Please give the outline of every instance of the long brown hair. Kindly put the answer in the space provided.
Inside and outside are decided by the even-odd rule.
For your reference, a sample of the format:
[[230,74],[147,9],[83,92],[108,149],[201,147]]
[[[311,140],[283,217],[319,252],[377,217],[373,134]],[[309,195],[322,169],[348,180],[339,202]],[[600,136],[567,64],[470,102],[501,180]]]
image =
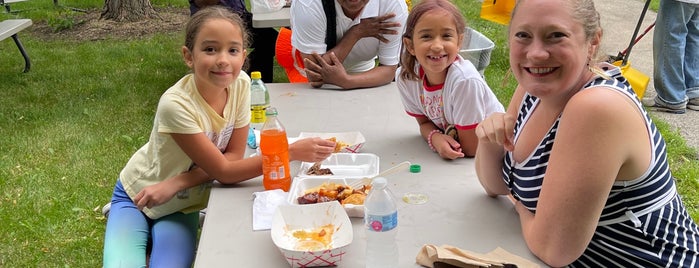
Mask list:
[[[457,29],[457,33],[459,37],[463,37],[466,29],[466,21],[458,8],[453,3],[448,0],[422,0],[412,8],[406,21],[405,31],[402,37],[412,42],[415,27],[421,17],[427,13],[436,10],[443,10],[451,14]],[[415,72],[416,58],[407,51],[405,43],[404,43],[401,50],[401,55],[400,62],[401,68],[400,77],[407,80],[418,80],[419,76]]]
[[216,6],[208,6],[196,12],[187,23],[185,29],[185,40],[184,44],[190,51],[194,51],[194,42],[201,29],[201,26],[207,21],[213,19],[224,19],[239,27],[242,34],[243,48],[247,49],[250,43],[250,34],[247,30],[246,25],[239,15],[222,6],[214,5]]

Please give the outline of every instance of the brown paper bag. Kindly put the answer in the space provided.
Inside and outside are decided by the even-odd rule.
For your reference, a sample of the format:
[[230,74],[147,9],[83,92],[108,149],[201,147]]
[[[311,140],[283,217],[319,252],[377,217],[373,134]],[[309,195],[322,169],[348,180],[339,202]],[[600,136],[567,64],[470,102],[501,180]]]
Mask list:
[[477,253],[461,249],[448,245],[437,246],[433,245],[424,245],[419,252],[416,258],[416,263],[423,266],[433,268],[448,267],[471,268],[490,267],[497,268],[501,267],[506,268],[512,267],[525,268],[530,268],[539,267],[537,264],[508,252],[502,248],[498,248],[486,254]]

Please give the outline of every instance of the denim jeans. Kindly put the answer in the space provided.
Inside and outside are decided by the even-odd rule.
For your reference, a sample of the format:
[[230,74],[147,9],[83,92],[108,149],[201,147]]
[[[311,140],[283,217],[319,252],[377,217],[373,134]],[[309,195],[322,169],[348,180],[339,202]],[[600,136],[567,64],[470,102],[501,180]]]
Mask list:
[[125,191],[120,181],[117,181],[111,202],[111,206],[107,222],[104,245],[103,267],[146,267],[146,255],[150,251],[150,262],[149,267],[191,267],[194,257],[198,227],[198,213],[183,214],[179,212],[165,216],[155,220],[149,218],[139,210]]
[[691,4],[673,0],[661,0],[655,26],[653,42],[654,72],[653,76],[655,89],[657,93],[656,101],[663,104],[676,105],[685,105],[689,99],[699,98],[699,4]]

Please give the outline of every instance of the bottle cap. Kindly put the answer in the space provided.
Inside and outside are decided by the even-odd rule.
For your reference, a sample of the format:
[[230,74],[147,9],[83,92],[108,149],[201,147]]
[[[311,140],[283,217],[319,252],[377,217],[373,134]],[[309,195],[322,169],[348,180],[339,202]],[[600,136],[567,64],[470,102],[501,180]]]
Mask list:
[[274,116],[278,115],[277,109],[273,107],[269,107],[265,109],[265,115],[268,116]]
[[410,172],[413,173],[419,173],[421,170],[421,166],[418,164],[412,164],[410,167]]
[[252,72],[251,73],[251,78],[254,79],[261,79],[261,73],[258,71],[254,71]]
[[377,177],[372,180],[372,189],[380,189],[384,188],[387,184],[387,182],[386,178],[382,177]]

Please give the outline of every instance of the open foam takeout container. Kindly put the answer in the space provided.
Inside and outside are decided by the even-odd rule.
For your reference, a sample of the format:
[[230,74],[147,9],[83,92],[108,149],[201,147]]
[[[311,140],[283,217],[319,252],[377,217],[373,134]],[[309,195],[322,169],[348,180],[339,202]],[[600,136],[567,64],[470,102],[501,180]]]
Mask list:
[[319,137],[325,139],[334,138],[338,141],[348,144],[348,146],[343,148],[339,153],[358,153],[364,144],[365,140],[364,136],[358,131],[351,132],[300,132],[298,139],[310,137]]
[[[298,198],[304,195],[307,190],[317,187],[324,183],[330,183],[350,185],[365,178],[373,177],[379,174],[379,158],[377,155],[368,153],[337,153],[332,155],[321,163],[321,168],[328,168],[335,174],[331,175],[306,175],[307,171],[314,163],[302,162],[298,175],[294,178],[289,191],[288,202],[294,205],[298,205]],[[349,217],[364,217],[364,205],[359,205],[347,204],[343,206]]]
[[[291,267],[339,266],[342,259],[353,239],[353,228],[350,219],[338,202],[327,202],[300,206],[298,205],[280,205],[275,212],[272,221],[271,234],[271,238]],[[331,224],[334,231],[331,238],[330,243],[325,249],[315,250],[298,250],[299,239],[293,236],[294,230],[313,230],[322,226],[326,226]]]
[[372,177],[378,175],[379,171],[379,158],[377,155],[368,153],[336,153],[321,162],[321,168],[329,168],[333,173],[333,175],[308,175],[307,172],[315,163],[307,162],[302,162],[298,172],[297,177],[305,177],[321,179],[334,178],[357,178]]
[[[306,190],[317,187],[324,183],[332,183],[349,185],[357,181],[361,180],[361,178],[336,178],[318,179],[306,177],[296,177],[292,183],[288,197],[288,203],[294,205],[303,206],[312,205],[314,204],[299,204],[298,198],[305,194]],[[364,218],[364,205],[360,205],[348,204],[342,205],[337,201],[331,201],[325,203],[336,203],[345,209],[345,211],[349,217],[360,218]],[[321,202],[316,204],[322,204]]]

